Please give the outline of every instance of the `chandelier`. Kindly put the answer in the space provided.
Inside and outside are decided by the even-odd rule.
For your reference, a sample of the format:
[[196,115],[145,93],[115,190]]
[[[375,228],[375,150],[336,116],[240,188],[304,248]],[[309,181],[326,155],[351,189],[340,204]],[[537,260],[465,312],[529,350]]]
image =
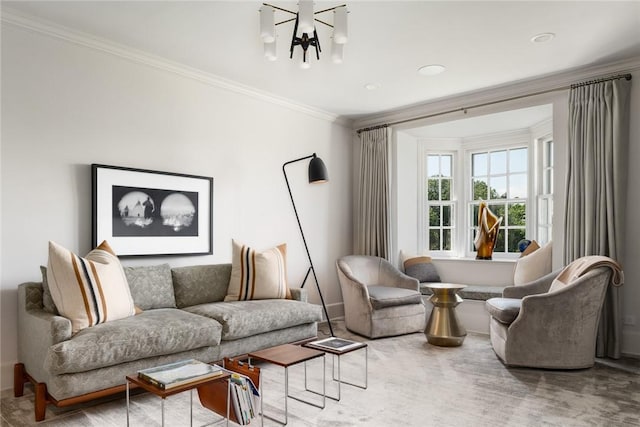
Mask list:
[[[311,52],[307,52],[310,47],[314,48],[316,59],[320,59],[321,46],[315,26],[317,22],[333,29],[331,58],[334,63],[341,63],[343,59],[343,49],[348,39],[347,26],[347,12],[346,4],[314,12],[313,8],[314,4],[312,0],[300,0],[298,4],[298,12],[292,11],[269,4],[264,3],[260,9],[260,31],[264,44],[264,54],[268,60],[273,61],[277,60],[276,45],[276,36],[275,27],[284,23],[294,22],[294,25],[290,48],[290,59],[293,59],[295,46],[300,46],[302,50],[302,60],[300,64],[301,68],[306,69],[310,68],[310,60]],[[275,23],[275,11],[279,11],[294,15],[294,17]],[[315,17],[329,12],[333,12],[333,24],[329,23]]]

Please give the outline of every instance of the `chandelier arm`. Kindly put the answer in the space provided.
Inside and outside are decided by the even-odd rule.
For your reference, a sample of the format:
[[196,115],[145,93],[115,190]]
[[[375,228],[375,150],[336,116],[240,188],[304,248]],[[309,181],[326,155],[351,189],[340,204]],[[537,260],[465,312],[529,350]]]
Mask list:
[[286,20],[273,24],[276,26],[287,23],[294,21],[295,21],[296,18],[293,18]]
[[334,26],[328,23],[316,18],[314,18],[314,20],[325,25],[329,27],[334,28]]
[[272,7],[273,8],[277,10],[278,10],[295,15],[297,15],[297,13],[280,7],[271,4],[265,3],[263,3],[263,5]]
[[348,5],[344,4],[342,5],[337,6],[320,11],[314,12],[314,16],[316,14],[319,14],[335,10],[336,9],[341,7],[345,7]]

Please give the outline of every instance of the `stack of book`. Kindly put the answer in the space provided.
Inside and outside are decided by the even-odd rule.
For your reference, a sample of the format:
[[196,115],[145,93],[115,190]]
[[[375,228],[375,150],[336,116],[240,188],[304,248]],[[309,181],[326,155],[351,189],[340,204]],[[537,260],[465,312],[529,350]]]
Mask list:
[[163,390],[167,390],[199,380],[216,377],[225,373],[224,369],[217,365],[210,365],[193,359],[189,359],[156,367],[138,371],[138,377],[143,380]]
[[257,408],[256,399],[259,395],[259,391],[249,377],[233,372],[231,372],[230,383],[230,390],[232,405],[236,415],[239,425],[246,425],[250,424],[251,420],[255,418],[258,412]]

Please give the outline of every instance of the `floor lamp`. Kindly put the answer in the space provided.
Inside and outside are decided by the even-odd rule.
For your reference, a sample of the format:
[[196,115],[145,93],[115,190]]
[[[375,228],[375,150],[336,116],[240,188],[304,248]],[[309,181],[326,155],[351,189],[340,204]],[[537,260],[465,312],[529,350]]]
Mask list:
[[304,245],[308,258],[310,266],[300,287],[303,288],[311,272],[314,278],[330,331],[332,338],[334,335],[333,330],[321,290],[317,278],[305,237],[300,221],[287,176],[286,170],[286,166],[293,163],[305,160],[310,159],[308,171],[308,177],[309,183],[323,183],[328,181],[328,175],[326,167],[323,161],[314,153],[308,156],[289,161],[283,164],[282,168],[285,180],[298,225],[301,233]]

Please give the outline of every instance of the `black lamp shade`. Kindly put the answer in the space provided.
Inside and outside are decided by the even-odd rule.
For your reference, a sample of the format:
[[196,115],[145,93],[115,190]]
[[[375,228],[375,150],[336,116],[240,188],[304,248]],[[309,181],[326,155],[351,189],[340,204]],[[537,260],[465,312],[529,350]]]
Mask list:
[[328,174],[327,169],[323,161],[318,157],[314,155],[309,164],[308,175],[309,183],[323,183],[328,181]]

